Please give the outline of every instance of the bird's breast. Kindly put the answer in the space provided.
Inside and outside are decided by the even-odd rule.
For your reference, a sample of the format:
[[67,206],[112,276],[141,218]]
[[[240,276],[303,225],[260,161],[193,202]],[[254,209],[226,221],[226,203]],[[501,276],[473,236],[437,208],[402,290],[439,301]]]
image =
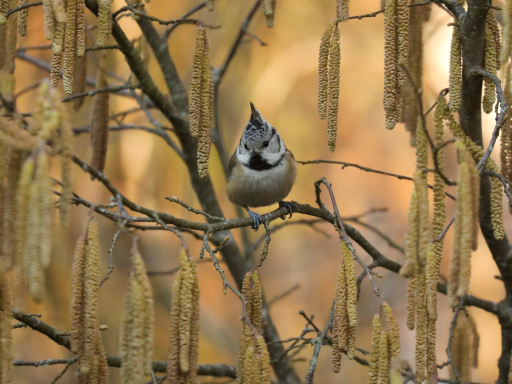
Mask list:
[[296,165],[286,157],[277,165],[268,169],[258,170],[243,165],[239,163],[234,168],[227,186],[227,192],[229,200],[235,204],[241,206],[259,207],[271,205],[283,200],[289,193],[294,183],[296,175]]

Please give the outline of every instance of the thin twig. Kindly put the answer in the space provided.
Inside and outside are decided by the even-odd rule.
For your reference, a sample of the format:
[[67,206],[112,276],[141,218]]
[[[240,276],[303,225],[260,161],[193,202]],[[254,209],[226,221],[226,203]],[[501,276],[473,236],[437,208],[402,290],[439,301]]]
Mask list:
[[[324,163],[329,164],[338,164],[342,165],[342,169],[349,167],[353,167],[361,170],[367,172],[379,174],[394,177],[400,180],[414,181],[415,180],[411,177],[395,174],[388,172],[377,170],[370,168],[358,165],[359,164],[338,161],[324,160],[310,160],[308,161],[298,161],[296,162],[303,165]],[[446,192],[445,193],[446,196],[453,200],[457,200],[454,196]],[[433,190],[434,186],[427,184],[428,188]]]
[[[203,8],[207,5],[206,1],[203,2],[197,5],[188,11],[183,15],[179,18],[182,19],[187,19],[192,15]],[[163,37],[164,40],[167,40],[172,32],[179,24],[176,24],[172,25],[164,32]]]
[[22,5],[19,6],[11,9],[7,12],[7,18],[14,13],[15,13],[24,9],[25,9],[36,6],[40,6],[44,3],[41,1],[37,1],[39,2],[35,2]]
[[308,372],[306,376],[306,384],[313,384],[313,376],[316,369],[319,354],[322,346],[323,346],[323,342],[330,328],[333,319],[334,311],[334,305],[333,303],[331,310],[329,318],[323,330],[317,333],[317,337],[314,344],[315,344],[313,354],[311,359],[309,368]]
[[461,297],[458,305],[455,310],[454,316],[451,323],[449,333],[448,344],[446,349],[446,353],[448,357],[448,361],[450,364],[459,383],[462,383],[462,380],[458,372],[452,359],[451,351],[451,347],[454,335],[454,332],[460,312],[465,307],[464,302]]
[[291,288],[280,294],[271,299],[267,304],[267,309],[269,308],[278,301],[288,296],[292,293],[297,290],[301,287],[300,284],[295,284],[295,285],[291,287]]
[[192,207],[186,203],[180,200],[175,196],[170,196],[172,197],[166,197],[165,199],[171,202],[176,203],[182,206],[188,210],[189,211],[194,213],[195,214],[202,215],[208,218],[209,220],[214,221],[226,222],[227,220],[228,219],[213,216],[203,211],[196,209]]
[[64,102],[68,102],[78,98],[87,97],[91,97],[97,94],[102,93],[108,92],[113,93],[117,93],[124,90],[133,89],[137,89],[140,87],[139,84],[127,84],[123,85],[110,87],[107,87],[93,90],[88,92],[80,93],[64,97],[61,101]]

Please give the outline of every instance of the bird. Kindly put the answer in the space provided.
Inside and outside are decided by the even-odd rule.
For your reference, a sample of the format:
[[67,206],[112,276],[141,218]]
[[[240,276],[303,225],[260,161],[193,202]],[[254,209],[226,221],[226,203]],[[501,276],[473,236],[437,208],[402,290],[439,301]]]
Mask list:
[[262,115],[251,101],[251,113],[249,121],[245,128],[239,143],[229,162],[228,171],[227,196],[231,202],[246,209],[253,222],[252,228],[258,230],[261,220],[260,215],[250,210],[249,207],[263,207],[279,203],[279,207],[285,207],[291,216],[297,203],[284,201],[293,187],[297,173],[297,164],[291,151],[287,149],[283,140],[276,130]]

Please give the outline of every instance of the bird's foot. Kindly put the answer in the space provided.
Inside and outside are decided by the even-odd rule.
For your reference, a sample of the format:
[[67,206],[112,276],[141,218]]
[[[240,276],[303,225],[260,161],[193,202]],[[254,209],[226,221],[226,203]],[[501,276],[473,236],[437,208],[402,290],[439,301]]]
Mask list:
[[258,230],[259,226],[261,223],[261,216],[258,214],[252,211],[246,206],[244,208],[246,209],[250,217],[252,218],[254,222],[252,226],[250,227],[256,231]]
[[[278,201],[279,207],[279,208],[283,207],[286,208],[290,216],[289,217],[291,218],[293,213],[293,209],[297,207],[297,205],[295,202],[291,202],[281,201],[279,203]],[[285,219],[286,215],[284,215],[280,217],[283,221]]]

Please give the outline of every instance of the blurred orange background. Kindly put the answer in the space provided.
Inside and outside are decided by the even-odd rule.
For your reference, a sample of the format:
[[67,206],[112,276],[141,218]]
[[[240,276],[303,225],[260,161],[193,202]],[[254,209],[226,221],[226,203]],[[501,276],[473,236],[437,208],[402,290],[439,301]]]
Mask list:
[[[337,148],[334,154],[327,152],[326,123],[317,117],[317,68],[320,37],[329,22],[335,18],[335,0],[278,0],[275,27],[267,30],[262,12],[258,11],[248,29],[269,45],[264,47],[247,36],[227,72],[220,90],[220,119],[225,143],[230,153],[235,149],[249,116],[249,101],[253,102],[279,133],[298,160],[326,159],[344,161],[399,174],[412,176],[415,166],[415,150],[409,144],[409,134],[400,123],[392,132],[385,129],[382,102],[383,68],[383,15],[341,23],[341,85]],[[260,271],[266,297],[271,298],[300,283],[300,289],[271,307],[271,314],[282,339],[300,335],[305,323],[298,310],[315,315],[315,323],[322,329],[329,315],[341,256],[337,234],[330,225],[320,224],[330,238],[305,226],[290,226],[273,234],[268,257]],[[111,132],[105,174],[125,196],[142,205],[189,219],[204,220],[163,199],[174,195],[199,209],[183,163],[161,138],[142,131]],[[342,216],[356,215],[372,208],[389,208],[386,213],[374,213],[364,219],[402,245],[412,183],[335,165],[306,165],[299,167],[298,180],[288,199],[315,205],[313,182],[324,176],[332,183]],[[199,362],[235,364],[241,325],[238,319],[241,312],[240,301],[230,292],[223,294],[221,279],[210,262],[197,265],[201,292],[201,332]],[[70,272],[75,242],[81,233],[86,207],[73,207],[71,228],[57,230],[53,263],[47,274],[47,299],[43,305],[28,304],[27,312],[43,314],[42,320],[62,331],[69,331]],[[424,102],[427,109],[434,101],[439,91],[448,86],[449,44],[452,18],[434,4],[431,19],[425,25]],[[102,333],[107,353],[117,355],[119,328],[130,265],[129,256],[131,238],[122,233],[113,252],[114,272],[100,290],[100,320],[110,328]],[[220,67],[253,1],[218,0],[213,13],[203,9],[194,16],[221,29],[208,29],[213,67]],[[497,362],[501,349],[500,329],[496,317],[476,308],[470,308],[481,336],[480,365],[473,373],[473,381],[494,382],[497,376]],[[160,231],[139,232],[142,237],[140,245],[148,270],[168,270],[178,265],[179,242],[171,233]],[[415,336],[405,325],[405,279],[381,269],[376,269],[383,277],[376,281],[398,318],[401,328],[402,355],[413,365]],[[470,293],[497,302],[505,296],[502,283],[494,278],[498,271],[481,237],[480,248],[474,254]],[[30,329],[13,330],[15,360],[35,360],[72,357],[71,353]],[[154,360],[165,360],[167,352],[171,284],[176,276],[151,277],[155,296],[156,330]],[[196,26],[184,25],[175,29],[169,40],[171,55],[188,90]],[[340,374],[332,374],[330,347],[321,350],[315,379],[319,383],[344,382],[348,376],[352,383],[366,383],[368,369],[344,358]],[[380,303],[365,278],[358,307],[357,347],[370,350],[371,320]],[[110,196],[105,188],[74,166],[74,189],[78,195],[91,202],[106,204]],[[165,20],[178,18],[196,4],[199,0],[173,1],[152,0],[146,7],[148,13]],[[15,367],[15,383],[50,383],[64,366]],[[217,153],[213,149],[210,164],[210,175],[226,218],[235,217],[235,212],[225,195],[226,182]],[[444,296],[439,294],[438,347],[438,364],[446,360],[445,350],[452,313]],[[42,33],[42,8],[30,8],[27,37],[18,39],[20,47],[47,44]],[[49,75],[45,72],[18,59],[16,71],[17,91]],[[103,274],[108,266],[108,251],[117,226],[99,216]],[[402,263],[404,257],[367,229],[354,225],[387,257]],[[108,50],[108,68],[126,80],[131,73],[119,51]],[[351,2],[350,15],[366,14],[381,9],[379,0]],[[72,114],[73,126],[88,126],[93,100],[88,98],[79,113]],[[133,99],[111,95],[111,114],[137,106]],[[294,363],[301,377],[305,377],[313,348],[308,345],[295,357],[305,359]],[[88,135],[76,136],[76,154],[89,162],[91,153]],[[141,33],[136,23],[128,16],[119,22],[130,39],[136,39]],[[448,276],[452,239],[451,230],[446,237],[442,276]],[[167,93],[158,64],[152,57],[148,68],[162,91]],[[18,99],[18,109],[23,112],[30,111],[34,103],[33,92]],[[456,164],[452,146],[448,148],[447,174],[456,178]],[[484,116],[484,142],[488,144],[494,123],[494,116]],[[143,112],[128,116],[125,122],[150,126]],[[73,383],[76,366],[72,366],[59,383]],[[49,61],[50,51],[28,51],[30,55]],[[119,383],[119,369],[110,367],[111,383]],[[200,244],[186,235],[194,255],[198,255]],[[368,264],[372,260],[362,249],[356,247],[361,258]],[[453,216],[453,203],[447,198],[447,219]],[[113,0],[112,11],[124,6],[123,0]],[[88,76],[95,77],[95,65],[89,60]],[[166,126],[171,125],[154,110],[152,115]],[[505,223],[508,231],[512,224],[510,216],[506,212]],[[249,234],[253,241],[263,235],[261,231]],[[88,23],[93,26],[97,19],[88,13]],[[121,84],[117,79],[109,78],[110,85]],[[448,367],[438,375],[448,378]],[[262,214],[276,207],[256,210]],[[167,27],[154,24],[161,33]],[[201,377],[201,382],[212,382],[211,378]],[[497,148],[492,155],[499,161]]]

